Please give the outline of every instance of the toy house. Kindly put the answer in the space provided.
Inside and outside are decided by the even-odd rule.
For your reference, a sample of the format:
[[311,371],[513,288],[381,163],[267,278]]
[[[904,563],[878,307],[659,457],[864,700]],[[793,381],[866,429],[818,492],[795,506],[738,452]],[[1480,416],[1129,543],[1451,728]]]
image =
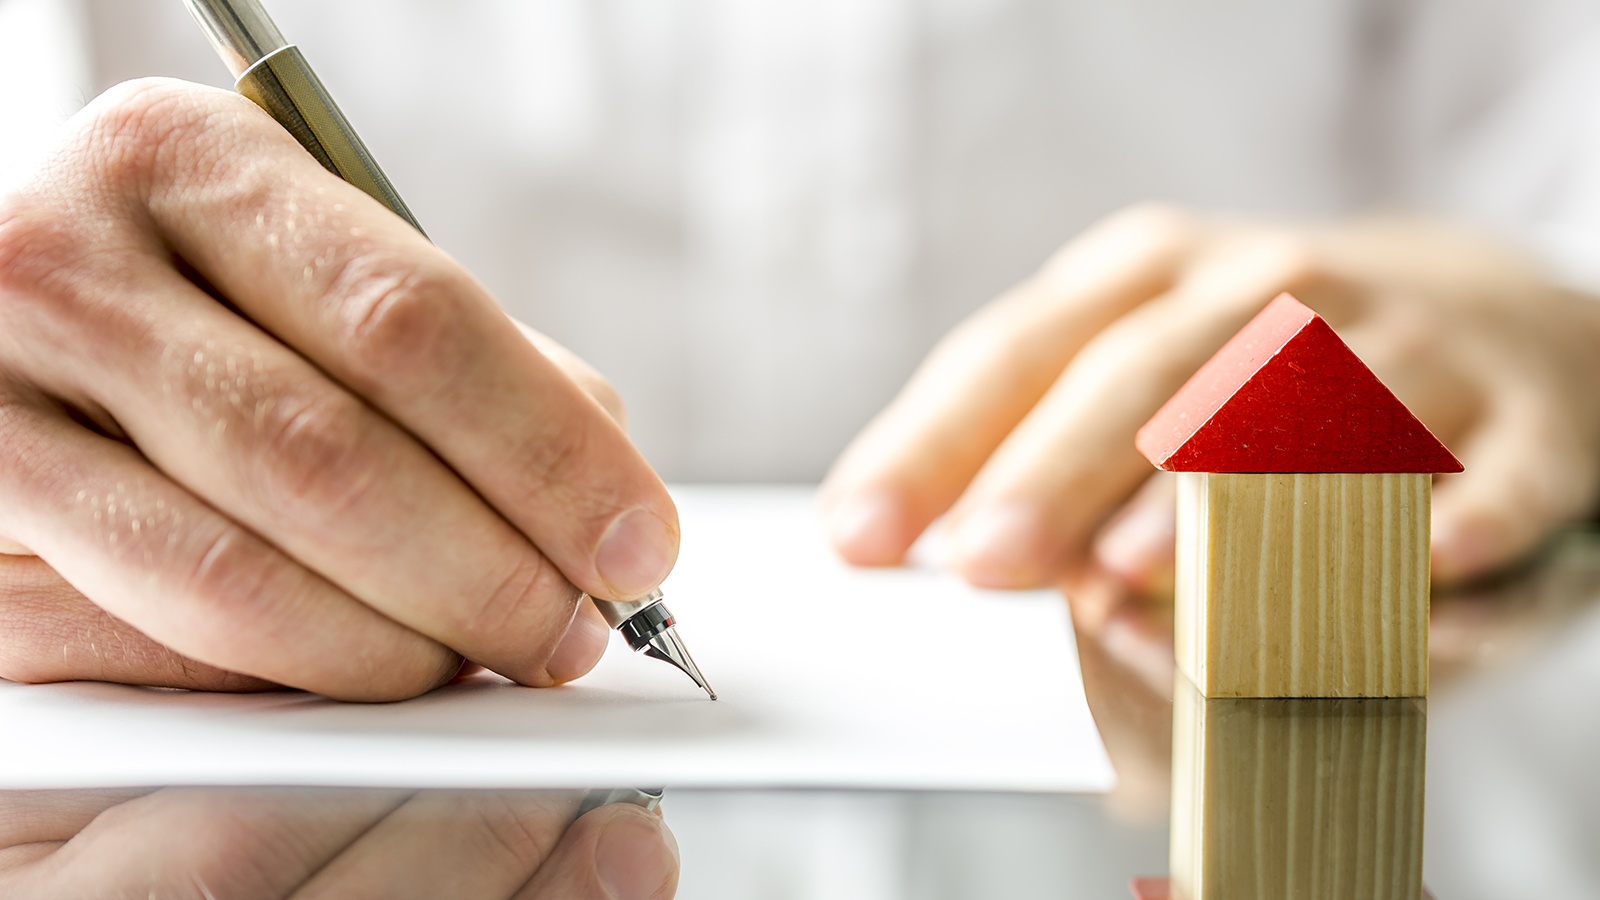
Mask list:
[[1178,473],[1177,549],[1175,579],[1175,649],[1179,668],[1207,697],[1397,697],[1426,695],[1431,474],[1461,471],[1461,465],[1313,311],[1285,293],[1272,302],[1193,376],[1139,432],[1135,444],[1159,468]]

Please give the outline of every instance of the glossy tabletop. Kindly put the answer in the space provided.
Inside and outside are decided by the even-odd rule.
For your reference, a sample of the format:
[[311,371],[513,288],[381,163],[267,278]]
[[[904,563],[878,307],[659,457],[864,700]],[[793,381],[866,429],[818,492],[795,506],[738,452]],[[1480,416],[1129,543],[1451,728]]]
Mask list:
[[[682,849],[681,898],[797,900],[956,900],[960,898],[1128,898],[1130,880],[1200,866],[1233,897],[1374,898],[1420,896],[1419,878],[1439,900],[1600,897],[1600,532],[1565,534],[1529,566],[1490,585],[1434,597],[1431,632],[1432,690],[1426,701],[1205,701],[1173,673],[1170,613],[1163,603],[1134,599],[1107,581],[1076,592],[1074,610],[1088,698],[1121,782],[1105,797],[846,793],[670,792],[662,807]],[[549,793],[192,789],[0,793],[0,896],[274,897],[283,896],[513,897],[534,878],[538,858],[506,833],[528,836],[524,824],[570,817],[580,798]]]

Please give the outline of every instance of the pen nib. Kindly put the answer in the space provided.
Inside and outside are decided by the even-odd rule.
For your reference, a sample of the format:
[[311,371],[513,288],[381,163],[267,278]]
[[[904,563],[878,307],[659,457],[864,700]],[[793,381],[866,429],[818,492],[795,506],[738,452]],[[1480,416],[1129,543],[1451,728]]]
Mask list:
[[707,682],[674,629],[669,627],[649,640],[642,650],[645,655],[670,663],[685,673],[700,687],[706,691],[712,701],[717,700],[717,695]]

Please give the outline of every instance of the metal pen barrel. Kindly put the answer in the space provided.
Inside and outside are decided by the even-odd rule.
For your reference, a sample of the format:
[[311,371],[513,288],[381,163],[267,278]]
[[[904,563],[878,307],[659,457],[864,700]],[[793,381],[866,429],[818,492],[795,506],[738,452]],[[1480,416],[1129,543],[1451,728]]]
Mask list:
[[258,0],[221,0],[185,0],[186,5],[219,55],[236,78],[240,77],[252,66],[273,52],[289,45]]
[[236,90],[266,111],[327,169],[374,198],[425,235],[424,231],[297,47],[288,43],[258,0],[183,0],[236,78]]

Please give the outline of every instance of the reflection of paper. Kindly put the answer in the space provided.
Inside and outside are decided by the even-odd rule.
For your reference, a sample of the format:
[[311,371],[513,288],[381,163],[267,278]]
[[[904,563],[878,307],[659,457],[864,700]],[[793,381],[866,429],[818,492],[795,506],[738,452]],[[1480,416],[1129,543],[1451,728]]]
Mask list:
[[91,786],[134,784],[272,784],[472,787],[634,785],[1062,791],[1107,790],[1114,779],[1087,707],[1064,604],[1057,594],[980,592],[932,570],[851,570],[822,547],[809,490],[759,488],[685,488],[677,491],[685,536],[680,564],[665,588],[685,640],[722,699],[712,703],[679,671],[614,644],[596,671],[576,684],[547,690],[521,688],[486,675],[399,705],[348,705],[296,693],[228,696],[86,684],[27,686],[0,683],[0,787]]

